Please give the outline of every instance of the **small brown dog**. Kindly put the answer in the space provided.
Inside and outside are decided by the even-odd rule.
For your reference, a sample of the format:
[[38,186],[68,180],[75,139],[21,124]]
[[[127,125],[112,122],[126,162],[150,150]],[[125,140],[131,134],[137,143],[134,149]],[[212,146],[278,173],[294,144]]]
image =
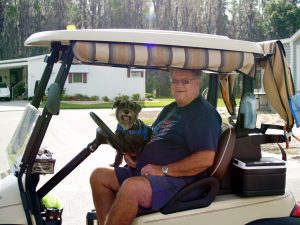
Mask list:
[[115,162],[111,166],[115,167],[119,166],[122,162],[124,153],[134,153],[134,155],[138,155],[142,152],[145,145],[149,141],[151,137],[152,131],[151,127],[150,127],[140,120],[138,119],[138,115],[142,108],[140,105],[133,101],[125,100],[119,100],[114,103],[113,108],[116,107],[116,117],[118,121],[117,128],[115,132],[116,135],[124,145],[124,149],[120,150],[117,149],[117,153],[115,158]]

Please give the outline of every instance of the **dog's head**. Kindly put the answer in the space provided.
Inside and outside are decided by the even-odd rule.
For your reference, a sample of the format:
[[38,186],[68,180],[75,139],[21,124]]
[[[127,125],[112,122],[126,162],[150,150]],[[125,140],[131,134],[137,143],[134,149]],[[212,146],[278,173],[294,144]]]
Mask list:
[[126,130],[130,129],[133,126],[137,119],[138,115],[138,114],[141,110],[141,106],[135,102],[134,101],[124,100],[119,100],[114,103],[113,108],[117,107],[116,108],[116,117],[121,127]]

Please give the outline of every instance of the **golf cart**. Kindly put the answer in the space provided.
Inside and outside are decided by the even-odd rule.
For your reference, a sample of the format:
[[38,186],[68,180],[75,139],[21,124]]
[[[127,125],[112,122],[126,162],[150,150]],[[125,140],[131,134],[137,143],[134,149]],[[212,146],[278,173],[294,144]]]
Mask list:
[[[292,211],[299,217],[299,208],[291,192],[285,189],[286,167],[284,150],[283,160],[262,157],[261,145],[267,143],[284,143],[290,140],[290,133],[294,123],[294,118],[291,112],[289,101],[294,94],[292,77],[286,61],[283,46],[279,41],[264,43],[257,43],[230,39],[223,36],[170,31],[140,30],[113,30],[70,30],[50,31],[33,34],[25,41],[26,46],[51,47],[51,54],[45,58],[46,66],[32,102],[27,105],[22,118],[7,149],[8,159],[11,169],[7,171],[1,171],[0,196],[0,224],[57,225],[62,223],[60,211],[47,208],[42,199],[103,143],[110,143],[117,148],[122,149],[122,144],[104,122],[94,112],[90,113],[91,119],[99,126],[94,140],[43,185],[38,189],[40,175],[53,172],[54,163],[51,158],[51,153],[41,149],[41,145],[52,117],[59,115],[60,96],[72,64],[85,64],[131,68],[139,68],[165,70],[173,68],[198,69],[209,75],[209,84],[204,96],[213,106],[217,107],[218,91],[220,86],[222,96],[229,114],[228,125],[223,125],[224,129],[219,141],[217,154],[214,164],[210,170],[210,177],[196,182],[184,188],[164,207],[160,211],[147,214],[139,214],[132,224],[173,224],[245,224],[262,218],[289,217]],[[264,69],[264,88],[270,104],[285,122],[284,127],[277,124],[262,124],[259,129],[256,125],[256,112],[253,83],[258,68]],[[233,87],[236,76],[242,76],[243,94],[239,109],[237,110]],[[207,193],[198,199],[186,199],[185,197],[191,190],[200,187],[207,187]],[[53,84],[48,84],[55,63],[62,63]],[[48,98],[42,111],[39,108],[46,89],[48,90]],[[267,129],[283,129],[283,134],[268,134]],[[88,212],[89,219],[94,217],[94,212]],[[293,217],[293,221],[300,222],[299,218]]]

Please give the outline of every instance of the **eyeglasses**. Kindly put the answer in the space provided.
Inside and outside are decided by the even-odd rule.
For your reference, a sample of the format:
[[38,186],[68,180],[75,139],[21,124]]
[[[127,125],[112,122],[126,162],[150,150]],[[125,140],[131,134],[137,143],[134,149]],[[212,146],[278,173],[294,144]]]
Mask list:
[[193,80],[196,80],[194,79],[171,79],[171,83],[173,84],[177,84],[182,83],[180,84],[186,85],[192,83]]

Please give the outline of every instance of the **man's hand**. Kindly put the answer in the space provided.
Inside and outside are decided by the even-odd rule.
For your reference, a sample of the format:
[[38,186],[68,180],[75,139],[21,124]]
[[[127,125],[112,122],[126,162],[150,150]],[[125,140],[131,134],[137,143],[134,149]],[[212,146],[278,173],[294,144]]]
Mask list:
[[136,168],[136,160],[132,158],[135,158],[135,155],[125,154],[124,155],[124,159],[128,166],[132,168]]
[[[168,176],[176,177],[187,176],[193,176],[198,174],[213,165],[215,153],[213,150],[204,150],[195,153],[181,160],[172,163],[168,163]],[[141,175],[146,176],[152,175],[155,176],[164,176],[161,165],[158,165],[148,164],[141,169]]]
[[141,175],[144,176],[151,176],[149,175],[156,176],[164,176],[164,175],[162,171],[162,166],[158,165],[155,165],[149,164],[145,166],[141,169]]

